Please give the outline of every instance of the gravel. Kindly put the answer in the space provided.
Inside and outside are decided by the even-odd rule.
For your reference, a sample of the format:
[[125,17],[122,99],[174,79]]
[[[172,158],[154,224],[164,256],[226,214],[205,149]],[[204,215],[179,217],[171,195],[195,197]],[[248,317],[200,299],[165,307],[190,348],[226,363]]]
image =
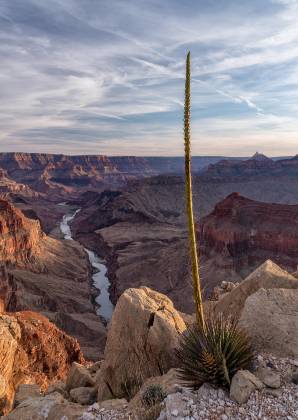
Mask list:
[[[257,419],[268,420],[279,419],[294,420],[298,419],[298,386],[294,383],[293,378],[295,378],[298,361],[285,358],[279,358],[269,355],[263,354],[258,356],[255,364],[255,368],[262,367],[270,368],[281,375],[281,386],[278,390],[267,388],[252,393],[247,403],[240,405],[230,399],[228,392],[216,389],[206,384],[197,391],[192,393],[191,399],[197,402],[190,406],[186,415],[175,416],[179,420],[195,420],[199,419],[208,420],[249,420]],[[160,416],[159,420],[172,420],[171,416],[166,414],[166,409],[164,409]],[[182,395],[186,392],[189,400],[189,391],[182,388]],[[169,395],[165,401],[166,406],[170,397]],[[185,402],[185,398],[181,397],[181,401]]]
[[[281,375],[281,387],[277,389],[266,388],[260,391],[256,391],[252,393],[247,403],[240,405],[230,399],[228,392],[221,389],[217,389],[205,384],[197,391],[191,391],[185,388],[181,388],[181,392],[168,395],[162,404],[163,408],[158,420],[254,420],[258,419],[267,420],[283,419],[288,420],[298,420],[298,386],[294,383],[293,379],[298,372],[298,360],[293,360],[286,358],[278,358],[270,355],[262,354],[256,358],[255,369],[259,367],[265,367],[270,368]],[[98,403],[87,408],[80,420],[115,420],[119,419],[134,420],[142,419],[127,409],[113,410],[99,409]]]

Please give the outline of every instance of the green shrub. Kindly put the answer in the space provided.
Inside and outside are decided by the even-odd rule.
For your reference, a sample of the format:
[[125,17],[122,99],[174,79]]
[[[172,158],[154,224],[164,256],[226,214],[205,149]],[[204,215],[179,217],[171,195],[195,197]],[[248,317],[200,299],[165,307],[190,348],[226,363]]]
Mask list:
[[152,384],[146,389],[142,395],[142,401],[143,405],[147,407],[151,407],[162,401],[166,396],[166,395],[162,388],[159,384]]
[[210,313],[205,318],[205,328],[198,324],[189,327],[181,337],[179,346],[176,352],[180,365],[178,372],[179,377],[184,385],[194,388],[198,388],[205,382],[218,386],[229,387],[231,379],[236,372],[241,369],[246,369],[250,367],[253,357],[253,353],[249,338],[242,329],[238,326],[238,322],[232,317],[225,318],[222,314],[217,315]]
[[139,379],[135,377],[136,378],[131,379],[127,379],[120,384],[121,392],[121,394],[116,396],[119,398],[124,398],[128,400],[129,401],[135,396],[141,387],[142,383],[143,383],[142,379]]

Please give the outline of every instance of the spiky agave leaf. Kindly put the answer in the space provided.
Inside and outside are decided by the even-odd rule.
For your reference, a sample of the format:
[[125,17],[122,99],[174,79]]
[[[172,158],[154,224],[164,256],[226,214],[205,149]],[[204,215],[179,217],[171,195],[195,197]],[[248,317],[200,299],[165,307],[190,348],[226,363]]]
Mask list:
[[176,352],[180,365],[178,372],[180,378],[184,385],[194,388],[198,388],[205,382],[218,386],[229,387],[232,376],[240,369],[245,369],[249,367],[253,357],[253,353],[249,339],[245,332],[240,328],[235,318],[230,317],[224,318],[222,314],[209,313],[206,317],[205,322],[205,329],[199,323],[189,327],[181,337],[179,346]]

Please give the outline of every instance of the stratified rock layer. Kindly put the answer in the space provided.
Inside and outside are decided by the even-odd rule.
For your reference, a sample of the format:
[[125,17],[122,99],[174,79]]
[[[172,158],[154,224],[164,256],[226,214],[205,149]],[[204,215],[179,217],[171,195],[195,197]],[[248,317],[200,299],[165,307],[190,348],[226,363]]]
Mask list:
[[227,276],[230,269],[232,281],[238,281],[247,276],[250,271],[269,259],[286,269],[292,271],[296,270],[298,249],[298,205],[287,205],[258,202],[241,196],[237,193],[233,193],[216,205],[213,211],[203,219],[198,230],[201,244],[201,251],[206,271],[213,274],[214,280],[210,279],[207,286],[214,287],[217,279],[228,280]]
[[77,341],[60,330],[47,319],[39,314],[32,312],[16,312],[18,313],[0,314],[0,374],[5,380],[7,385],[5,395],[1,399],[2,412],[6,412],[11,408],[16,387],[21,383],[38,383],[44,391],[49,383],[65,378],[73,361],[81,362],[80,363],[84,361],[79,345]]
[[44,236],[38,221],[29,219],[24,216],[22,212],[13,206],[6,200],[0,199],[0,254],[2,262],[10,264],[17,264],[21,266],[32,264],[34,260],[41,250],[40,243]]
[[61,241],[45,235],[42,231],[39,222],[25,217],[23,213],[6,200],[0,200],[0,307],[0,311],[16,311],[31,310],[42,313],[54,322],[57,326],[78,339],[88,359],[98,360],[103,351],[106,333],[103,323],[96,314],[91,298],[90,267],[88,257],[84,249],[74,241]]

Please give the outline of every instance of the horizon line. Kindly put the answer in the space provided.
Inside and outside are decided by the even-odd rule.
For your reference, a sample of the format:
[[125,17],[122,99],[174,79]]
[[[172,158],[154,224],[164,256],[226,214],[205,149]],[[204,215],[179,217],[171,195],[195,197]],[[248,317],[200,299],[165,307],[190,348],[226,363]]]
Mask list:
[[[63,153],[41,152],[16,151],[15,151],[0,151],[0,155],[3,154],[15,154],[40,155],[67,156],[71,157],[84,156],[102,156],[112,158],[122,157],[153,158],[184,158],[184,154],[178,155],[137,155],[129,154],[113,155],[102,153],[94,154],[86,153],[79,154]],[[197,154],[190,156],[193,158],[199,157],[204,158],[204,157],[209,158],[231,158],[235,159],[239,158],[240,159],[249,158],[257,154],[263,155],[270,158],[274,158],[283,157],[283,158],[296,156],[298,154],[286,155],[270,155],[260,152],[256,152],[251,155],[225,155],[221,154],[217,155],[209,154],[205,155]]]

